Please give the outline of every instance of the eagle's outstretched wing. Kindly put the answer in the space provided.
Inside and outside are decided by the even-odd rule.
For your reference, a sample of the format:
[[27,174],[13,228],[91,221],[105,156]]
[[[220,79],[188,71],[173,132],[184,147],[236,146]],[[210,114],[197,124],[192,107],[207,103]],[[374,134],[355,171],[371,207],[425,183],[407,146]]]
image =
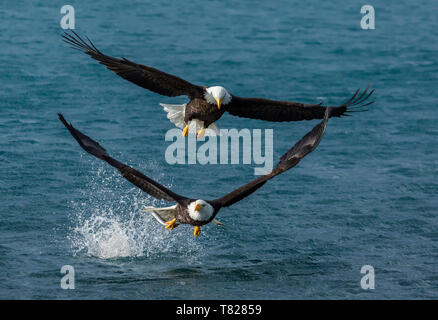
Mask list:
[[326,108],[323,121],[317,125],[300,140],[287,152],[280,158],[280,161],[271,172],[258,178],[226,195],[211,202],[220,207],[228,207],[250,195],[272,178],[292,168],[300,162],[303,158],[317,147],[323,136],[328,119],[331,115],[331,113],[334,109],[330,107]]
[[60,120],[70,132],[84,150],[96,157],[103,160],[120,171],[123,177],[139,188],[157,199],[164,200],[171,202],[179,202],[188,199],[175,193],[138,171],[129,166],[124,164],[109,156],[105,149],[97,142],[82,133],[66,121],[62,114],[58,114]]
[[186,95],[191,98],[203,96],[203,87],[192,84],[189,82],[180,78],[151,67],[135,63],[125,58],[120,59],[105,55],[97,49],[87,37],[88,43],[81,38],[76,32],[72,30],[73,35],[68,33],[62,35],[64,41],[70,45],[75,49],[82,51],[101,63],[121,77],[139,86],[159,94],[172,97],[182,95]]
[[[299,121],[303,120],[322,119],[327,108],[321,104],[304,104],[296,102],[280,101],[256,98],[243,98],[236,96],[232,96],[232,100],[228,105],[224,106],[226,111],[235,116],[278,122],[291,121]],[[332,107],[331,116],[339,117],[343,115],[348,115],[349,112],[356,112],[364,110],[357,110],[374,102],[374,101],[365,103],[367,99],[371,96],[374,91],[373,89],[368,93],[368,87],[362,94],[358,95],[360,90],[358,89],[352,97],[348,101],[336,107]]]

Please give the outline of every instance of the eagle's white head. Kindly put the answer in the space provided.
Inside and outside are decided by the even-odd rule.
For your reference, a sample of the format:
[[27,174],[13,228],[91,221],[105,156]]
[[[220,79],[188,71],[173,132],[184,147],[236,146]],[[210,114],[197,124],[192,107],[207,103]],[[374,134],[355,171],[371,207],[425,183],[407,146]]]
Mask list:
[[198,200],[191,202],[188,207],[188,211],[191,218],[197,221],[208,221],[213,216],[214,212],[214,208],[207,202],[203,200]]
[[217,105],[218,109],[220,109],[221,105],[226,105],[230,102],[232,98],[231,96],[225,88],[221,86],[214,86],[212,87],[208,87],[205,92],[204,97],[208,103]]

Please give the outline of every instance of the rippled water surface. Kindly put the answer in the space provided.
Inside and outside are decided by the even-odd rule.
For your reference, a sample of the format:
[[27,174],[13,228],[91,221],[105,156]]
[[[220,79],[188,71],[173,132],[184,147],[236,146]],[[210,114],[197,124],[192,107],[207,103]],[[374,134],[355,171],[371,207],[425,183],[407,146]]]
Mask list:
[[[364,31],[360,27],[362,1],[307,2],[277,1],[193,1],[189,3],[161,1],[75,1],[77,32],[89,36],[103,52],[157,67],[198,84],[222,85],[236,95],[336,104],[346,100],[358,87],[373,86],[375,103],[368,112],[329,121],[325,137],[317,149],[292,170],[274,179],[247,199],[221,212],[218,218],[227,226],[207,225],[198,239],[193,237],[192,228],[183,226],[169,232],[140,210],[143,205],[164,205],[136,189],[107,165],[84,153],[57,119],[57,111],[100,143],[116,158],[135,167],[179,193],[193,197],[216,198],[253,179],[254,165],[167,165],[164,155],[168,145],[163,135],[172,127],[158,103],[185,103],[186,97],[168,98],[149,92],[122,80],[88,57],[71,49],[61,41],[60,9],[64,2],[26,1],[0,3],[0,98],[0,298],[61,299],[93,298],[142,299],[249,299],[346,298],[350,299],[387,298],[438,298],[437,140],[438,3],[430,1],[398,1],[372,2],[376,11],[376,30]],[[274,161],[318,122],[272,123],[224,115],[219,122],[221,128],[274,129]],[[60,289],[61,266],[73,265],[76,277],[76,290]],[[375,291],[360,289],[361,266],[372,265],[375,270]]]

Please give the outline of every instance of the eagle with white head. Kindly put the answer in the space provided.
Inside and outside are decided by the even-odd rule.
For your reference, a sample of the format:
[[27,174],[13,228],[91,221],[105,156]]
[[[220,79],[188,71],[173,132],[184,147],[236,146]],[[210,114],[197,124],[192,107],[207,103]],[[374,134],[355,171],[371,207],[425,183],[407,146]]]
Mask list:
[[[223,86],[214,86],[210,87],[195,85],[181,78],[164,72],[152,67],[133,62],[125,58],[119,59],[104,54],[96,48],[92,42],[87,38],[88,42],[82,39],[75,31],[71,30],[72,34],[64,33],[62,38],[75,49],[82,51],[121,77],[141,87],[162,95],[172,97],[186,95],[190,100],[187,104],[177,105],[161,104],[166,112],[168,119],[178,127],[183,128],[182,135],[186,137],[193,126],[197,132],[198,137],[204,136],[206,129],[210,129],[214,132],[218,133],[218,128],[215,122],[226,112],[236,116],[278,122],[323,119],[327,106],[323,106],[322,103],[311,104],[289,101],[282,101],[259,98],[243,98],[230,94]],[[368,92],[368,88],[359,95],[359,88],[350,99],[340,105],[332,107],[331,117],[338,117],[363,110],[357,110],[374,102],[366,102],[374,90]]]
[[296,166],[303,158],[317,147],[322,138],[332,109],[327,107],[324,119],[303,137],[290,149],[281,157],[279,162],[271,172],[259,177],[223,196],[212,200],[206,200],[189,198],[175,193],[159,183],[133,168],[111,157],[103,147],[96,141],[92,139],[75,128],[59,113],[59,119],[69,131],[74,138],[85,151],[98,158],[106,162],[118,170],[124,178],[145,192],[157,199],[177,203],[171,206],[158,208],[152,207],[144,207],[144,211],[149,212],[167,229],[172,230],[180,224],[188,224],[194,226],[193,234],[198,237],[201,232],[201,226],[211,223],[222,224],[214,218],[222,208],[229,207],[249,196],[261,187],[268,181],[278,175]]

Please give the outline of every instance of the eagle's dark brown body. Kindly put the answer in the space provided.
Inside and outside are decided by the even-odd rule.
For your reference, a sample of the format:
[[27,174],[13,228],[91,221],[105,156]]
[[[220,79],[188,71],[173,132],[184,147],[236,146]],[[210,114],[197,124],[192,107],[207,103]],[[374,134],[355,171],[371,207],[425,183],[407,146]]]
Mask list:
[[217,105],[210,104],[203,98],[193,98],[186,106],[184,122],[185,121],[187,125],[191,120],[196,119],[204,121],[204,127],[207,128],[211,124],[219,119],[225,112],[224,108],[218,109]]
[[[198,221],[191,218],[189,213],[188,211],[188,207],[191,202],[196,201],[196,199],[186,199],[182,204],[178,203],[175,210],[176,216],[176,221],[181,224],[189,224],[195,226],[201,226],[210,223],[215,217],[219,211],[220,208],[215,208],[217,207],[213,206],[214,210],[214,212],[212,216],[209,220],[203,221]],[[213,204],[209,202],[211,205]]]

